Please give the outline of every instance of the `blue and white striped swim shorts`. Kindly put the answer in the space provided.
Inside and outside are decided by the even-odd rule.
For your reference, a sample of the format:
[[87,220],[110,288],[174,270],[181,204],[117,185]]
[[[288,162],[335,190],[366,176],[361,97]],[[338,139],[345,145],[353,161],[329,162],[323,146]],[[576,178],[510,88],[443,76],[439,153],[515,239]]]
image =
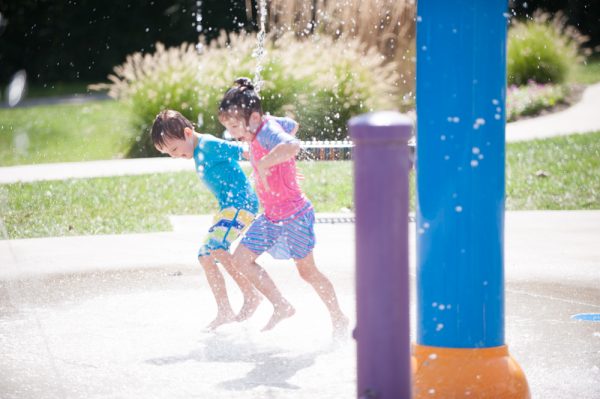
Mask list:
[[275,222],[267,219],[263,213],[255,220],[247,231],[240,244],[245,246],[253,252],[259,255],[266,251],[276,259],[301,259],[309,255],[314,248],[316,240],[315,241],[314,227],[315,217],[314,210],[311,204],[307,203],[300,211],[288,218]]

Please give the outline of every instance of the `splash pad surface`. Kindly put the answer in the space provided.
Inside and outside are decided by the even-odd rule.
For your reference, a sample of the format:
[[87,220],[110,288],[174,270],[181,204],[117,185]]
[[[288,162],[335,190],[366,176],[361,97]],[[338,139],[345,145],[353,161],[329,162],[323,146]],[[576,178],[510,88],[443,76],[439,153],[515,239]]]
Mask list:
[[[186,398],[261,398],[294,399],[355,397],[356,348],[352,339],[332,346],[328,316],[320,301],[288,262],[260,259],[283,292],[297,308],[297,314],[267,334],[258,332],[270,317],[271,308],[265,301],[250,321],[221,328],[214,335],[201,331],[215,316],[215,305],[201,270],[186,254],[196,243],[189,229],[203,229],[203,225],[183,223],[171,233],[0,241],[0,396],[8,398],[107,398],[111,397]],[[600,324],[569,319],[574,314],[600,312],[597,239],[600,235],[600,212],[508,212],[506,231],[506,332],[511,352],[526,371],[533,398],[600,397],[599,377]],[[344,309],[354,322],[354,225],[350,223],[316,224],[317,244],[315,255],[319,266],[334,283]],[[152,249],[168,241],[171,250],[162,257]],[[235,307],[242,305],[239,293],[232,288],[232,301]],[[412,291],[414,296],[414,258],[411,262]]]

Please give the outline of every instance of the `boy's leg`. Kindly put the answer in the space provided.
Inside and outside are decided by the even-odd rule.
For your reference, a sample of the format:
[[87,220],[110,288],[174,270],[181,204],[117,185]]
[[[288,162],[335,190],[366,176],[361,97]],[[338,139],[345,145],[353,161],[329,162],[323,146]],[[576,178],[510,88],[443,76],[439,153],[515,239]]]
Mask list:
[[244,297],[244,303],[240,311],[236,317],[236,320],[240,321],[249,318],[255,311],[262,300],[262,296],[257,292],[253,285],[233,264],[233,256],[228,252],[224,250],[217,250],[212,252],[212,254],[223,266],[232,277],[240,288]]
[[[282,295],[266,271],[255,262],[258,256],[244,245],[240,243],[233,254],[233,262],[236,268],[241,271],[244,276],[273,304],[274,312],[271,318],[262,331],[266,331],[271,329],[278,323],[286,318],[290,317],[296,312],[292,306]],[[238,319],[242,320],[249,317],[239,313]]]
[[333,326],[334,335],[338,337],[343,337],[347,331],[349,322],[347,317],[343,313],[341,309],[333,286],[329,279],[317,269],[312,251],[307,256],[301,259],[294,259],[299,273],[302,278],[312,286],[326,306],[329,311]]
[[198,257],[200,263],[203,267],[210,287],[216,300],[217,308],[217,317],[206,327],[211,330],[212,330],[223,324],[235,321],[235,315],[228,299],[225,281],[220,271],[219,271],[214,258],[208,255]]

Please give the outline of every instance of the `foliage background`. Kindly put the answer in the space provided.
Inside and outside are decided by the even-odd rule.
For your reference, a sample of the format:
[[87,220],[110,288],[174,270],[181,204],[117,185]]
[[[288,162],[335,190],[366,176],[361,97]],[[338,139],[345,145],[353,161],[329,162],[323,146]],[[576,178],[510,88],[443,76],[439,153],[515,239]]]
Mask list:
[[[65,81],[95,82],[104,80],[114,66],[122,63],[127,55],[136,52],[154,51],[154,43],[161,42],[168,46],[197,41],[196,20],[197,0],[146,0],[132,1],[110,0],[2,0],[0,6],[0,86],[5,86],[12,75],[18,70],[25,68],[32,84]],[[400,36],[412,41],[411,13],[415,0],[392,1],[388,0],[348,1],[302,0],[271,0],[270,5],[271,24],[282,27],[288,23],[285,17],[304,22],[320,19],[322,28],[335,33],[343,22],[351,30],[344,18],[360,18],[367,22],[382,17],[391,24],[369,28],[358,28],[353,31],[364,40],[379,40],[379,45],[393,44],[398,51],[406,51],[396,40]],[[563,10],[569,22],[590,38],[588,45],[592,47],[600,45],[599,1],[581,0],[519,0],[510,2],[511,13],[514,17],[524,19],[539,8],[551,12]],[[220,30],[231,32],[243,30],[256,31],[256,0],[202,0],[202,31],[209,41],[218,36]],[[292,7],[293,12],[278,12],[286,7]],[[403,55],[409,63],[410,55]],[[394,21],[400,21],[401,25],[394,25]]]

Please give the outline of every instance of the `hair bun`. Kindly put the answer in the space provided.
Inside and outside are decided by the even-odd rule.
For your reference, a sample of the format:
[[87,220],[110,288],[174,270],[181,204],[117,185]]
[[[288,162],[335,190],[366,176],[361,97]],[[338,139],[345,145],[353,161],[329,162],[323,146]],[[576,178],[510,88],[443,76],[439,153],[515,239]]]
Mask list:
[[235,80],[235,83],[239,85],[240,87],[244,87],[248,89],[253,90],[254,88],[254,86],[252,82],[249,78],[245,77],[240,77]]

